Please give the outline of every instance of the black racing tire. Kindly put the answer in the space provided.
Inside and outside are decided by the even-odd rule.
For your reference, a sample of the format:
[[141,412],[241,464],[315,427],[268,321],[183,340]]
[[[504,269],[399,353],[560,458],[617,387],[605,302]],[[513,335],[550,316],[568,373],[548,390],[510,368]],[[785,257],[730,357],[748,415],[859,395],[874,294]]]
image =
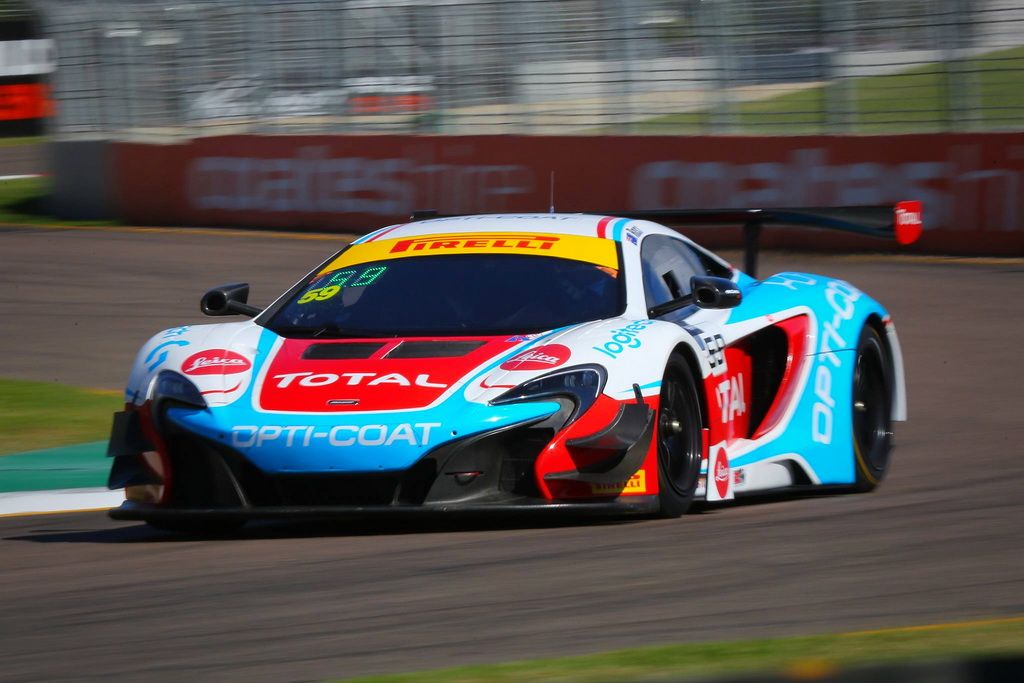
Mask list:
[[852,429],[855,475],[854,489],[860,493],[874,490],[884,478],[889,468],[892,443],[892,426],[891,422],[893,389],[892,364],[880,334],[872,325],[865,325],[858,341],[852,391]]
[[697,383],[689,364],[681,357],[674,355],[668,361],[662,383],[658,415],[657,438],[660,516],[668,518],[680,517],[687,511],[693,501],[700,472],[703,449],[703,424]]
[[246,521],[238,519],[145,519],[145,523],[149,526],[159,530],[192,536],[207,537],[227,536],[237,532],[245,525]]

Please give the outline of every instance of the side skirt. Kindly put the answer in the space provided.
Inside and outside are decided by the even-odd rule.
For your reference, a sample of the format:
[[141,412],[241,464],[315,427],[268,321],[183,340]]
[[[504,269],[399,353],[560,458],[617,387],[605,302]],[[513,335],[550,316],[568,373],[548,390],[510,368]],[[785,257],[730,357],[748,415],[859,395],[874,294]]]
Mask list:
[[[736,496],[758,495],[769,492],[783,492],[804,489],[812,490],[820,488],[820,485],[813,482],[800,464],[793,460],[785,459],[755,463],[731,469],[733,490]],[[706,499],[706,472],[702,472],[695,495],[697,499]]]

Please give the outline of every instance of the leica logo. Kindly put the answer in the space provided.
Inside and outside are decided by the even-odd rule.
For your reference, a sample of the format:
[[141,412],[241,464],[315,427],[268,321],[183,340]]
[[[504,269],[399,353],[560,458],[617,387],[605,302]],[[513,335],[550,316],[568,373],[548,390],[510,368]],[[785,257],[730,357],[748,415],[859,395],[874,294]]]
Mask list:
[[244,372],[251,367],[250,362],[244,357],[234,352],[224,349],[210,349],[194,354],[186,359],[182,365],[182,371],[188,375],[221,374],[234,374]]
[[538,351],[533,351],[522,354],[515,359],[515,362],[520,364],[529,361],[534,361],[553,366],[558,363],[560,359],[558,356],[546,354]]
[[551,344],[538,347],[524,352],[501,364],[501,370],[542,370],[560,366],[568,360],[571,354],[570,349],[563,345],[557,344]]
[[729,474],[729,469],[720,459],[716,464],[715,478],[716,482],[727,482]]
[[200,357],[194,360],[192,365],[184,370],[187,372],[193,371],[202,368],[214,366],[244,366],[248,363],[243,359],[235,358],[226,358],[215,356],[210,358]]
[[724,498],[728,495],[730,480],[730,467],[727,455],[724,448],[720,448],[715,459],[714,470],[714,479],[715,485],[719,498]]

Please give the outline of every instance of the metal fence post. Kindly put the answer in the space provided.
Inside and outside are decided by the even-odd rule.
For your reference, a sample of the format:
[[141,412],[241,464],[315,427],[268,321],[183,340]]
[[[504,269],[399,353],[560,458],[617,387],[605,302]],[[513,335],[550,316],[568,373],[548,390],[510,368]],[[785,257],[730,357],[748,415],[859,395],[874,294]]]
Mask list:
[[[727,134],[734,131],[735,124],[731,91],[733,70],[731,53],[736,46],[731,34],[733,28],[730,22],[729,2],[712,2],[709,14],[712,21],[713,35],[710,41],[713,47],[712,52],[715,62],[714,94],[712,100],[712,111],[708,114],[711,132],[717,134]],[[741,0],[737,0],[737,4],[743,4]]]
[[852,120],[855,114],[854,89],[853,79],[849,75],[848,57],[854,44],[851,35],[855,29],[853,2],[857,0],[836,0],[822,4],[823,31],[828,38],[825,42],[825,46],[829,51],[825,60],[828,82],[824,89],[825,98],[825,127],[828,132],[848,132],[852,127]]
[[622,83],[621,89],[622,103],[618,118],[618,129],[623,133],[629,134],[634,128],[634,62],[636,54],[636,41],[635,20],[629,11],[630,3],[624,3],[612,2],[612,6],[618,9],[618,20],[621,31],[621,38],[615,38],[620,47],[616,52],[622,64],[620,75]]
[[946,68],[948,107],[948,129],[953,130],[968,130],[974,127],[976,122],[972,120],[970,112],[980,110],[982,103],[977,99],[975,57],[973,53],[971,37],[973,22],[971,3],[967,0],[948,0],[951,19],[943,31],[944,56]]
[[[252,0],[242,3],[232,0],[38,0],[46,32],[57,42],[58,68],[51,81],[58,104],[52,127],[58,134],[92,132],[118,136],[156,127],[171,134],[198,135],[220,131],[265,132],[363,130],[411,133],[646,131],[652,119],[663,132],[711,132],[903,132],[971,129],[989,125],[1022,126],[1023,115],[1012,94],[1024,88],[1024,60],[1012,53],[989,59],[981,53],[1024,47],[1024,0],[783,0],[441,0]],[[358,92],[367,106],[352,106]]]

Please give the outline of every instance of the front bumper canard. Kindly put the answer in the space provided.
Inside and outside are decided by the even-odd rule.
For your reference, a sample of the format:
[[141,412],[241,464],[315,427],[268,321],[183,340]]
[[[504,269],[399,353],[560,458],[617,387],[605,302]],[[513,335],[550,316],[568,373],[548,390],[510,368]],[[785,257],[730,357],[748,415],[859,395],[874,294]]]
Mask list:
[[652,441],[655,411],[642,403],[630,403],[621,405],[615,418],[607,427],[592,435],[569,440],[565,443],[568,448],[592,451],[600,454],[599,458],[591,463],[573,470],[545,474],[545,480],[572,480],[606,485],[627,481],[644,463]]

